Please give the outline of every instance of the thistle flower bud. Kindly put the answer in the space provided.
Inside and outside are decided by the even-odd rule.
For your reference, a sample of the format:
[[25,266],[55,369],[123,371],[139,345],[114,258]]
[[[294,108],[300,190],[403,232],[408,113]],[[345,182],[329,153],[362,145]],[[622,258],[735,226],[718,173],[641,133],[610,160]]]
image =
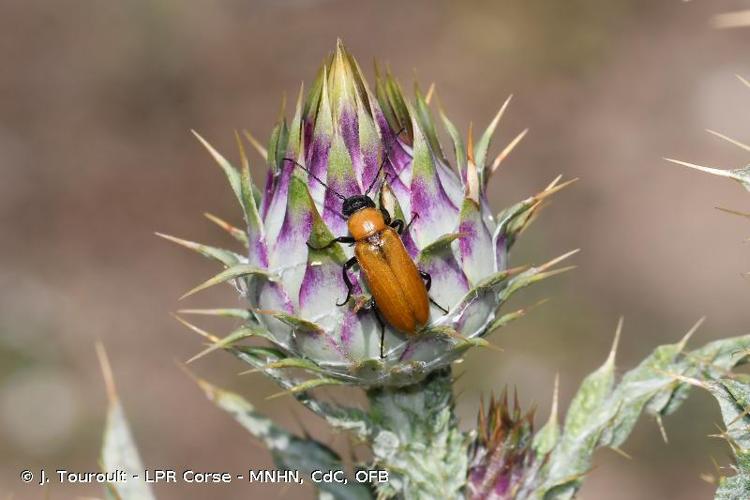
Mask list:
[[[242,317],[246,324],[215,347],[226,347],[248,336],[264,337],[275,346],[273,357],[264,356],[268,368],[296,367],[309,371],[312,384],[343,383],[365,386],[406,385],[418,382],[429,373],[458,359],[469,347],[488,345],[483,336],[522,312],[501,316],[496,311],[516,290],[558,272],[549,270],[559,259],[537,268],[508,269],[508,251],[546,197],[565,186],[556,180],[541,192],[494,216],[485,195],[489,177],[509,151],[507,147],[492,165],[488,158],[491,137],[507,105],[507,101],[476,145],[471,136],[466,148],[452,123],[441,113],[442,122],[453,142],[454,155],[449,161],[438,139],[427,96],[416,90],[414,102],[407,101],[394,77],[378,73],[374,91],[368,86],[357,63],[339,41],[335,52],[323,66],[309,92],[298,97],[292,121],[282,118],[273,131],[267,149],[259,147],[269,165],[265,189],[259,192],[251,178],[247,157],[240,143],[241,166],[239,170],[199,137],[225,171],[244,212],[246,231],[218,222],[247,245],[245,255],[174,239],[221,262],[227,269],[189,293],[226,281],[233,283],[245,299],[246,310],[221,313]],[[354,254],[351,246],[330,243],[336,237],[348,234],[346,217],[342,213],[342,199],[365,194],[372,197],[375,205],[406,224],[402,244],[419,269],[431,276],[431,307],[427,324],[409,337],[386,324],[381,358],[381,330],[371,304],[367,283],[356,266],[349,274],[353,298],[341,307],[335,305],[348,295],[341,267]]]

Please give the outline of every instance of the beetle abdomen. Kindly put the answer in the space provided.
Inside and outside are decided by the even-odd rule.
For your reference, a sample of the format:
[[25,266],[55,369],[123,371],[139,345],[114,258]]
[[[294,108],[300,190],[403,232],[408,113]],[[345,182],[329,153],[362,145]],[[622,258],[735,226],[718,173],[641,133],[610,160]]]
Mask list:
[[392,270],[414,315],[417,325],[421,326],[428,322],[429,310],[428,294],[424,283],[414,262],[407,252],[400,237],[396,231],[387,227],[381,234],[383,243],[382,250],[388,263]]
[[388,227],[379,234],[380,242],[361,241],[356,244],[355,254],[379,311],[385,320],[396,329],[405,333],[415,333],[417,329],[427,322],[429,314],[429,307],[426,289],[417,269],[404,247],[397,233]]

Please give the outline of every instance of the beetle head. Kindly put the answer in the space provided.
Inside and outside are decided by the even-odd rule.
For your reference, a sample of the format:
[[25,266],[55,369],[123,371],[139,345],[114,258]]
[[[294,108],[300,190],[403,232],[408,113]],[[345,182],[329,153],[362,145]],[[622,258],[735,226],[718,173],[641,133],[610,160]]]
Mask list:
[[365,208],[375,208],[375,204],[371,198],[365,195],[356,195],[347,198],[343,201],[342,212],[344,216],[349,217],[356,212]]

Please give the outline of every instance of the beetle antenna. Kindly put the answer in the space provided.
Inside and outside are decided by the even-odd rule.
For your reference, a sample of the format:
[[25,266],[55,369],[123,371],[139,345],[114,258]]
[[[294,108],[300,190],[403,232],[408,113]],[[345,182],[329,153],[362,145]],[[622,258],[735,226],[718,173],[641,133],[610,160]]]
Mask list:
[[317,181],[327,189],[328,189],[333,193],[339,198],[345,201],[347,197],[345,197],[329,186],[319,178],[315,175],[307,168],[295,160],[291,158],[283,158],[284,161],[289,161],[302,169],[311,177]]
[[[385,148],[384,153],[384,157],[379,168],[370,185],[364,194],[367,196],[374,186],[382,171],[384,167],[387,160],[390,160],[388,151],[389,153],[390,147],[394,145],[392,143],[389,147]],[[406,127],[402,127],[395,135],[393,142],[396,142],[401,133],[403,133],[406,129]]]

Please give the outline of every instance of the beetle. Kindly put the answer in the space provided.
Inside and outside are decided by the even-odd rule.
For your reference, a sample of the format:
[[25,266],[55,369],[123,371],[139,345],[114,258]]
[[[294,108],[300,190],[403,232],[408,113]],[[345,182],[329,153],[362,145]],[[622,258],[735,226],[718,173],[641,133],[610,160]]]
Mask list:
[[351,299],[353,285],[347,272],[358,264],[372,295],[369,305],[373,310],[381,329],[380,358],[384,357],[384,320],[395,329],[410,336],[414,335],[428,322],[430,302],[444,312],[449,312],[430,297],[431,277],[429,273],[419,270],[407,252],[400,235],[411,226],[419,214],[414,214],[412,219],[406,227],[403,220],[393,219],[384,207],[377,208],[369,193],[377,181],[388,157],[387,153],[365,194],[346,197],[335,191],[301,164],[290,158],[283,158],[298,166],[342,200],[342,215],[347,222],[349,235],[336,237],[322,247],[314,247],[307,243],[308,247],[315,250],[323,250],[337,243],[354,245],[354,256],[343,265],[342,274],[347,290],[346,298],[336,306],[343,306]]

